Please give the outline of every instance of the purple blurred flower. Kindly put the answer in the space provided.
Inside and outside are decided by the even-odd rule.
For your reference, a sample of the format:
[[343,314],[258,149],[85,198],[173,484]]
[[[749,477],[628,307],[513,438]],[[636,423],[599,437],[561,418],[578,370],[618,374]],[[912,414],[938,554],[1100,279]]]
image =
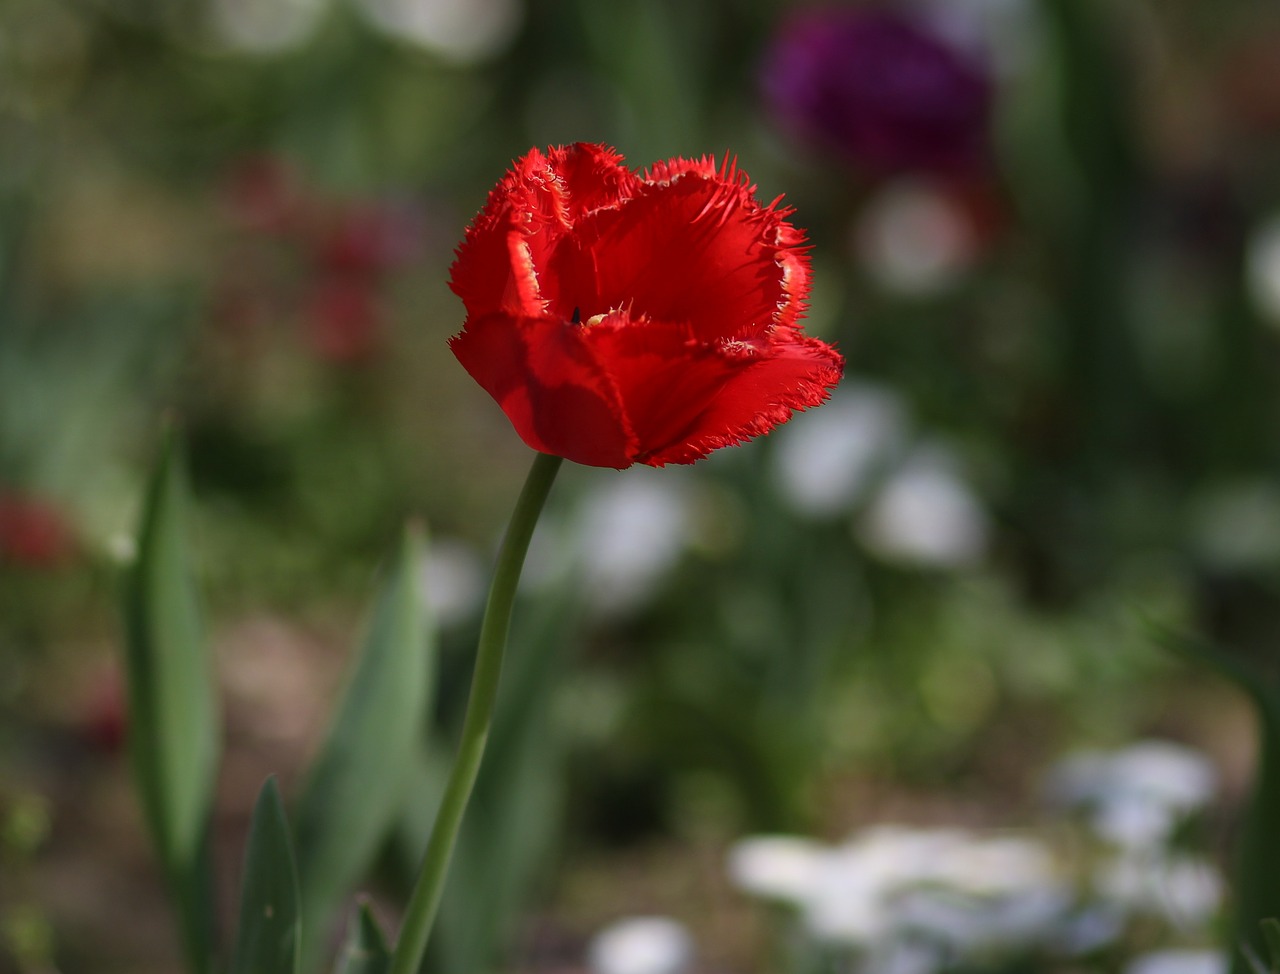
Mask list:
[[950,43],[923,18],[901,9],[833,6],[802,9],[782,24],[762,66],[762,88],[769,108],[781,126],[800,139],[836,153],[865,168],[880,173],[910,171],[954,171],[974,168],[985,159],[992,86],[987,67],[974,53]]

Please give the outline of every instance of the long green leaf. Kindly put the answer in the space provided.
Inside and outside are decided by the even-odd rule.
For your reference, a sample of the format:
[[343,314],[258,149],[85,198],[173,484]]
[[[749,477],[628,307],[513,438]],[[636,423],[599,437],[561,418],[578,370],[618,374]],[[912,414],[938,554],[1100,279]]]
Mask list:
[[1280,919],[1274,918],[1266,918],[1261,923],[1262,932],[1269,956],[1269,971],[1273,974],[1280,974]]
[[169,435],[146,497],[135,561],[126,574],[124,588],[125,652],[130,708],[130,751],[144,815],[179,909],[190,968],[199,974],[210,971],[215,950],[211,903],[207,835],[219,754],[219,730],[213,669],[207,646],[184,525],[188,491],[175,438]]
[[1143,621],[1151,638],[1164,647],[1191,662],[1208,668],[1235,685],[1258,707],[1260,714],[1274,709],[1264,677],[1239,654],[1230,652],[1209,639],[1194,633],[1179,631],[1144,617]]
[[326,741],[308,774],[296,811],[300,874],[308,940],[303,955],[310,970],[317,945],[323,942],[337,906],[365,874],[393,824],[409,783],[416,743],[422,733],[435,670],[435,650],[433,628],[420,591],[420,568],[424,545],[420,530],[407,529],[398,556],[385,584],[363,648]]
[[362,903],[351,923],[346,940],[334,969],[334,974],[386,974],[391,956],[384,937],[367,904]]
[[1275,687],[1258,668],[1237,652],[1230,652],[1205,638],[1152,626],[1154,637],[1163,645],[1233,681],[1251,700],[1256,710],[1258,750],[1251,791],[1237,840],[1233,886],[1235,901],[1232,941],[1239,945],[1231,957],[1231,974],[1251,974],[1259,968],[1264,947],[1270,953],[1280,946],[1273,918],[1280,914],[1280,785],[1280,688]]
[[275,777],[266,780],[255,805],[247,846],[241,892],[239,923],[232,974],[297,974],[300,967],[301,917],[295,860],[286,816]]

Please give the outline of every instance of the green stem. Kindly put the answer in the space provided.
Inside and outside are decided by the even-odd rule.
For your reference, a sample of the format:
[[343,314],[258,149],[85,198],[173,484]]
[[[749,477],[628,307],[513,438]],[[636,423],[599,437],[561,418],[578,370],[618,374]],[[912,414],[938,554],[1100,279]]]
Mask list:
[[1269,957],[1261,926],[1262,920],[1280,917],[1280,700],[1274,690],[1259,688],[1255,695],[1258,725],[1258,752],[1253,786],[1236,860],[1235,907],[1234,935],[1231,939],[1232,974],[1250,974],[1254,971],[1243,950],[1245,944],[1259,958]]
[[388,974],[415,974],[420,967],[434,919],[438,909],[450,861],[465,810],[476,780],[490,730],[516,589],[532,533],[563,458],[538,453],[515,507],[500,549],[481,628],[471,690],[458,751],[443,796],[390,965]]

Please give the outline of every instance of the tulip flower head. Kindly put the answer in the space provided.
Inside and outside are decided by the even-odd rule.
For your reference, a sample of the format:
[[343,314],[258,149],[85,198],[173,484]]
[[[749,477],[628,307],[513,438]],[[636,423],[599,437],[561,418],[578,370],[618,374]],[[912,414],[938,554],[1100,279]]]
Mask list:
[[803,333],[800,323],[811,280],[803,233],[788,222],[789,210],[759,203],[747,178],[731,161],[675,158],[636,174],[612,148],[583,143],[527,153],[499,182],[458,248],[450,285],[466,306],[466,322],[449,343],[458,360],[500,406],[527,445],[587,465],[619,468],[694,462],[718,448],[743,442],[824,401],[841,376],[844,361],[832,347]]

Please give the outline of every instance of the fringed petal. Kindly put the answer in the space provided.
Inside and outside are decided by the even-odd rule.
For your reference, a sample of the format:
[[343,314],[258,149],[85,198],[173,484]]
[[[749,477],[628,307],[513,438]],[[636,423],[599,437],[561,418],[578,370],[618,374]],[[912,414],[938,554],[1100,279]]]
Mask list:
[[788,334],[785,340],[699,342],[684,325],[628,320],[625,315],[616,315],[586,329],[585,342],[592,348],[593,358],[607,368],[627,423],[634,431],[638,449],[632,459],[652,465],[692,462],[714,449],[742,441],[765,432],[788,419],[793,411],[820,404],[840,378],[844,361],[831,347],[817,340]]
[[469,322],[449,343],[460,363],[495,400],[526,444],[536,451],[557,455],[586,465],[622,468],[632,465],[635,441],[627,425],[613,383],[585,345],[579,328],[550,318],[522,318],[495,313]]
[[572,273],[575,278],[593,278],[594,290],[574,303],[597,314],[625,308],[636,318],[688,322],[701,340],[752,338],[763,334],[776,324],[792,325],[802,311],[809,270],[802,234],[784,220],[777,210],[759,206],[746,184],[692,171],[671,182],[647,182],[624,204],[581,220],[575,235],[580,253],[590,258],[589,269],[579,260]]

